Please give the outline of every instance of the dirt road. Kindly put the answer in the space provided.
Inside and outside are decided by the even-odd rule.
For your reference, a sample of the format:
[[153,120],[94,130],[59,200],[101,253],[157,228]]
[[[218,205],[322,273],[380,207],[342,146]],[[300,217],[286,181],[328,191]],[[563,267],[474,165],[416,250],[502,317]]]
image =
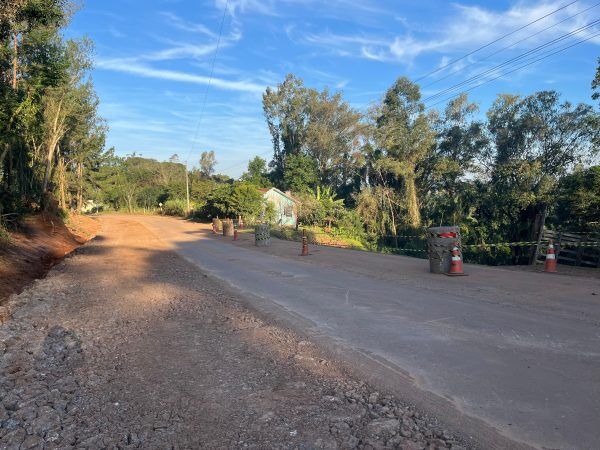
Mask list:
[[102,230],[96,238],[52,270],[50,274],[8,302],[14,318],[0,327],[0,449],[59,448],[329,448],[462,448],[453,435],[431,418],[347,376],[309,342],[252,312],[218,283],[172,251],[172,246],[152,232],[137,218],[114,216],[102,218]]
[[533,446],[551,448],[597,448],[600,422],[600,284],[598,278],[557,276],[467,265],[468,277],[452,278],[429,274],[426,261],[406,257],[386,256],[346,250],[312,247],[310,257],[300,257],[299,243],[275,241],[270,249],[256,249],[248,239],[237,242],[211,235],[207,226],[161,217],[138,218],[178,252],[210,274],[237,288],[253,305],[284,319],[351,364],[359,375],[394,390],[402,397],[437,413],[440,417],[469,434],[485,438],[485,446],[514,447],[515,443],[502,443],[501,435]]

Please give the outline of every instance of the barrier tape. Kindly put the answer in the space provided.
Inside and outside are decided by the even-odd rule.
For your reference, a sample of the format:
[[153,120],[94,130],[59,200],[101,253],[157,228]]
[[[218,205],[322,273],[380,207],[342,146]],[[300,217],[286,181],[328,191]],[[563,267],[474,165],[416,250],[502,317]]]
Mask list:
[[[461,248],[468,249],[480,249],[502,247],[514,247],[537,246],[539,241],[522,241],[520,242],[490,243],[472,244],[465,244],[461,245]],[[585,241],[577,243],[571,243],[563,242],[559,244],[553,240],[555,247],[562,248],[596,247],[600,248],[600,241]],[[427,236],[407,235],[384,235],[378,237],[383,238],[414,239],[428,240]],[[391,248],[395,251],[418,252],[427,252],[428,249],[393,248]],[[312,231],[305,229],[314,235],[320,235],[335,238],[336,236],[331,234]],[[539,244],[546,246],[550,240],[546,239],[542,239]],[[430,244],[434,247],[441,247],[446,248],[447,244]],[[318,245],[332,246],[339,247],[336,245],[320,244],[314,243]]]

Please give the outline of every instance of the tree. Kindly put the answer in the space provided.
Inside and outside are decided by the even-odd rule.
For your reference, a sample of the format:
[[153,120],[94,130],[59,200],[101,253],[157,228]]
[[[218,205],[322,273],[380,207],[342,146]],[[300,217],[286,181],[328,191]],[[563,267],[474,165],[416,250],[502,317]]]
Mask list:
[[592,95],[592,99],[596,100],[600,100],[600,57],[598,60],[598,66],[596,70],[595,77],[592,82],[592,89],[593,93]]
[[566,176],[561,180],[559,189],[555,216],[551,218],[551,222],[565,230],[571,230],[579,232],[600,232],[600,166],[593,166],[585,170],[579,166],[573,173]]
[[400,182],[403,188],[408,218],[407,223],[413,227],[419,227],[421,223],[420,205],[417,192],[416,180],[418,164],[425,160],[433,148],[435,136],[430,123],[430,119],[424,112],[426,107],[420,100],[421,96],[418,85],[413,83],[405,77],[401,77],[387,91],[380,105],[373,110],[375,142],[381,154],[375,165],[380,177],[380,182],[385,186],[390,175],[395,182]]
[[320,183],[330,185],[336,190],[347,182],[352,170],[353,162],[352,155],[358,153],[363,141],[362,136],[364,127],[361,121],[363,116],[347,104],[340,93],[330,95],[327,89],[321,92],[312,89],[307,91],[307,103],[308,119],[304,147],[306,155],[310,157],[316,162]]
[[[598,118],[592,107],[582,104],[574,106],[567,102],[560,103],[560,97],[555,91],[541,91],[523,98],[516,96],[500,95],[488,112],[488,128],[493,145],[487,155],[487,175],[490,181],[482,187],[476,214],[481,222],[487,223],[490,241],[498,239],[518,240],[531,238],[535,217],[554,203],[559,179],[577,164],[584,163],[597,152],[594,143],[598,136]],[[512,254],[516,261],[519,256],[516,249]]]
[[285,181],[289,161],[293,160],[297,163],[299,157],[307,157],[313,160],[316,167],[317,181],[322,184],[331,185],[336,191],[343,188],[351,181],[354,174],[355,164],[354,158],[359,152],[365,127],[362,123],[362,115],[352,108],[343,99],[341,93],[332,94],[326,89],[322,91],[305,87],[301,79],[288,75],[285,80],[274,89],[268,88],[263,96],[263,108],[273,143],[274,157],[270,165],[273,170],[271,174],[275,185],[285,189],[290,183]]
[[252,220],[258,217],[262,212],[264,208],[264,199],[261,193],[254,184],[247,182],[239,182],[234,184],[231,195],[230,206],[230,212],[237,216],[241,216]]
[[273,144],[274,156],[271,164],[276,179],[281,179],[286,163],[286,157],[290,155],[298,155],[301,151],[306,131],[307,118],[306,95],[306,89],[303,84],[302,80],[292,75],[288,74],[283,82],[274,90],[268,87],[263,95],[263,109]]
[[54,155],[57,146],[68,130],[67,122],[70,115],[75,114],[87,92],[85,88],[81,85],[92,64],[90,59],[91,47],[91,42],[87,40],[77,41],[67,41],[64,50],[64,58],[68,68],[64,82],[55,88],[49,89],[44,98],[44,141],[46,154],[45,161],[45,171],[42,186],[42,192],[46,191],[49,183],[53,164]]
[[204,151],[201,155],[200,162],[199,160],[200,166],[200,170],[202,174],[206,177],[210,177],[214,172],[216,163],[216,159],[214,151]]
[[258,156],[248,162],[248,171],[241,176],[242,180],[246,181],[260,187],[268,187],[270,184],[268,177],[267,168],[267,162],[262,158]]
[[282,182],[281,184],[284,190],[290,190],[294,192],[308,192],[314,188],[315,188],[318,182],[318,170],[315,160],[305,155],[292,155],[287,157],[286,162],[286,166],[283,172]]
[[472,178],[480,174],[481,170],[478,163],[489,144],[484,123],[474,119],[479,107],[474,103],[470,103],[466,94],[462,94],[449,102],[444,111],[437,119],[434,126],[436,134],[436,146],[427,159],[419,165],[420,173],[419,181],[420,189],[428,219],[432,223],[438,223],[444,220],[456,224],[468,215],[470,206],[463,195],[469,190],[469,182],[466,177]]

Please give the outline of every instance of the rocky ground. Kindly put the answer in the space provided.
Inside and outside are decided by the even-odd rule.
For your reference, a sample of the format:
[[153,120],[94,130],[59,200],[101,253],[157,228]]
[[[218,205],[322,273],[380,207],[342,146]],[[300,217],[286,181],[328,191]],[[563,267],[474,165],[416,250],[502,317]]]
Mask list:
[[22,449],[37,448],[344,448],[460,449],[462,445],[437,421],[343,373],[335,363],[324,358],[313,344],[257,316],[218,284],[172,252],[144,227],[125,218],[108,223],[98,237],[53,269],[48,276],[8,301],[12,319],[0,327],[0,448]]

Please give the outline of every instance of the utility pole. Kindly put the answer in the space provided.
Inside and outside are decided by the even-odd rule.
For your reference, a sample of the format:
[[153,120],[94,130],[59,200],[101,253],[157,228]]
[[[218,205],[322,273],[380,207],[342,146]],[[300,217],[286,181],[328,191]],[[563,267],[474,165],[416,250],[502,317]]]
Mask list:
[[189,176],[187,163],[186,161],[185,170],[186,192],[187,210],[187,214],[191,213],[190,212],[190,199],[189,180]]

